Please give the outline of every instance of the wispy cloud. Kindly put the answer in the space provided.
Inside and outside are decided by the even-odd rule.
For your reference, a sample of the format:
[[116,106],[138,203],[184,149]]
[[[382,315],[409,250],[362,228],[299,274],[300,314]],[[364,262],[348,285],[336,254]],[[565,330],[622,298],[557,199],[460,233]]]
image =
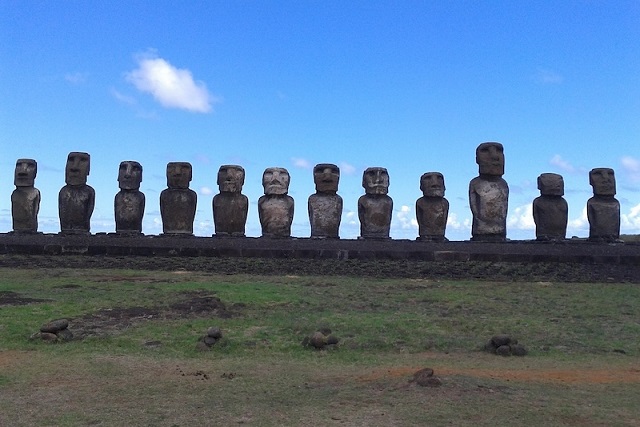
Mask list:
[[142,92],[151,94],[160,104],[167,108],[175,108],[200,113],[207,113],[212,111],[212,104],[220,101],[210,94],[204,82],[194,80],[190,70],[177,68],[164,59],[159,57],[153,52],[147,52],[136,57],[138,68],[126,73],[125,78]]
[[110,92],[113,97],[118,101],[124,104],[130,105],[134,105],[137,103],[136,99],[130,96],[123,94],[114,88],[111,88]]
[[561,84],[564,79],[561,75],[554,71],[547,69],[538,69],[534,76],[534,80],[538,83],[547,85],[552,84]]
[[340,167],[341,173],[342,174],[348,175],[352,175],[356,173],[356,168],[352,165],[346,162],[341,162],[338,166]]
[[414,213],[413,215],[412,210],[408,205],[404,205],[400,207],[400,210],[396,213],[396,217],[397,223],[401,229],[418,229],[418,224]]
[[559,154],[555,154],[550,160],[549,163],[554,166],[555,166],[561,170],[567,172],[572,173],[576,172],[576,168],[571,164],[567,161],[562,158]]
[[296,158],[294,157],[290,159],[294,167],[309,170],[313,169],[311,164],[307,159],[301,158]]
[[212,188],[205,186],[204,186],[200,188],[199,193],[202,195],[210,195],[214,194],[214,190]]
[[636,183],[640,182],[640,160],[630,156],[625,156],[620,159],[623,170],[627,175],[631,181],[631,182]]
[[87,81],[88,75],[87,73],[76,72],[74,73],[69,73],[65,74],[64,79],[68,82],[75,85],[79,85],[84,83]]

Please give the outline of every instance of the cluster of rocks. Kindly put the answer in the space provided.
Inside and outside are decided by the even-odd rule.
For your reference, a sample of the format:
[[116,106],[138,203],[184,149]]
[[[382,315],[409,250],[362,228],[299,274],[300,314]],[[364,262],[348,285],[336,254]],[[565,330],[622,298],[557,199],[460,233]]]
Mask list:
[[40,340],[51,343],[62,342],[67,342],[73,340],[73,333],[68,329],[69,323],[68,319],[56,319],[42,325],[39,332],[37,332],[30,337],[31,340]]
[[423,368],[414,373],[412,378],[409,379],[409,383],[414,383],[422,387],[437,387],[442,385],[442,381],[436,376],[434,376],[434,370],[430,368]]
[[205,335],[201,337],[196,345],[196,349],[200,351],[208,351],[218,342],[222,339],[222,330],[218,327],[209,327]]
[[309,347],[320,350],[324,349],[328,346],[334,346],[338,344],[339,340],[337,336],[333,335],[331,329],[327,328],[321,328],[309,336],[305,337],[301,344],[305,347]]
[[484,346],[484,350],[490,353],[505,356],[525,356],[527,352],[526,348],[515,339],[513,339],[508,335],[501,334],[493,336]]

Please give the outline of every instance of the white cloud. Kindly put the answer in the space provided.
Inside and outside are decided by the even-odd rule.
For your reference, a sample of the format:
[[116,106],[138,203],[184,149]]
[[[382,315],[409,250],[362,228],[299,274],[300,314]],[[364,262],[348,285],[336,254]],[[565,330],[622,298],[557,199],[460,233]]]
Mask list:
[[214,194],[214,190],[209,187],[205,186],[201,187],[199,192],[200,192],[201,195],[209,195]]
[[68,82],[72,84],[77,85],[85,83],[87,81],[88,75],[87,73],[76,72],[74,73],[69,73],[65,74],[64,79]]
[[112,88],[110,92],[113,97],[120,102],[124,104],[130,105],[134,105],[138,102],[133,97],[123,94],[118,91],[114,88]]
[[350,164],[345,162],[341,162],[338,166],[340,167],[341,173],[342,174],[348,175],[352,175],[356,172],[356,168]]
[[457,213],[449,213],[447,220],[447,229],[460,230],[471,230],[471,221],[468,217],[461,221],[459,221]]
[[640,203],[630,209],[629,214],[621,214],[621,228],[625,233],[640,234]]
[[559,154],[555,154],[550,160],[549,163],[552,165],[557,167],[563,171],[567,172],[572,173],[576,172],[576,168],[568,162],[562,158]]
[[396,214],[397,224],[398,222],[401,229],[418,229],[418,224],[414,214],[413,215],[410,207],[404,204]]
[[294,167],[308,170],[312,169],[312,165],[311,164],[307,159],[299,158],[291,158],[292,164],[293,162]]
[[546,69],[538,69],[534,76],[534,80],[539,83],[544,84],[559,84],[563,82],[563,77],[559,74],[554,71]]
[[535,229],[535,223],[533,218],[532,209],[532,204],[528,204],[514,208],[512,212],[508,217],[507,221],[507,225],[509,228],[523,230],[531,230]]
[[630,179],[634,184],[640,182],[640,160],[637,159],[630,156],[625,156],[621,158],[621,164],[624,170],[628,175]]
[[149,93],[164,107],[182,109],[194,112],[207,113],[212,110],[212,104],[219,101],[209,93],[204,82],[194,80],[190,70],[177,68],[164,59],[157,56],[153,52],[137,56],[138,68],[125,74],[125,78],[142,92]]
[[585,233],[586,230],[587,234],[589,227],[586,204],[583,208],[579,217],[568,221],[567,231],[567,235],[580,235]]

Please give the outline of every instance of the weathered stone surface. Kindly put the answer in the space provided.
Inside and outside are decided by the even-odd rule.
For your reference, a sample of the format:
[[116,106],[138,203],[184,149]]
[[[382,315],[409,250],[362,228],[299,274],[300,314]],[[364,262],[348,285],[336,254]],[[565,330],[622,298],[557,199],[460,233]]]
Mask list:
[[473,217],[472,228],[472,241],[504,241],[506,237],[506,224],[509,189],[507,183],[502,177],[504,170],[504,156],[502,144],[495,142],[487,142],[479,145],[476,151],[476,162],[479,166],[479,176],[471,180],[469,187],[469,202]]
[[95,192],[93,188],[86,183],[90,170],[90,154],[82,152],[71,152],[68,156],[65,171],[65,179],[66,185],[60,190],[58,201],[60,225],[62,233],[71,234],[88,234],[90,231],[90,220],[94,209],[95,201]]
[[392,215],[393,203],[392,199],[387,195],[389,184],[389,176],[387,170],[381,167],[371,167],[364,170],[362,183],[366,194],[360,197],[358,201],[358,212],[361,234],[359,238],[364,239],[389,239],[389,234]]
[[589,240],[596,241],[606,241],[610,242],[617,241],[620,236],[620,205],[618,200],[614,197],[616,193],[616,184],[614,170],[610,168],[593,168],[589,174],[590,184],[592,185],[594,196],[587,201],[587,215],[590,227],[589,232]]
[[332,334],[330,334],[326,336],[326,341],[327,345],[335,345],[339,343],[339,338],[336,336]]
[[416,217],[419,228],[419,235],[418,240],[433,241],[446,241],[445,232],[449,208],[449,203],[444,197],[445,187],[443,174],[437,172],[427,172],[421,176],[420,183],[420,188],[423,193],[423,197],[419,198],[416,202]]
[[37,173],[37,162],[33,159],[17,159],[14,174],[14,184],[16,187],[11,196],[13,229],[14,232],[37,233],[38,224],[37,219],[41,197],[39,190],[34,187],[35,178]]
[[202,341],[198,341],[196,344],[196,350],[202,352],[204,352],[211,351],[211,347],[209,347],[206,343]]
[[293,220],[294,210],[294,201],[292,197],[287,194],[290,180],[289,172],[284,168],[277,168],[268,168],[264,171],[262,181],[265,194],[259,198],[258,203],[259,218],[261,225],[263,237],[282,238],[291,236],[291,225]]
[[66,342],[73,340],[73,333],[68,329],[63,329],[58,331],[57,330],[56,334],[58,337],[59,341]]
[[321,332],[317,331],[310,337],[309,341],[309,345],[310,345],[317,349],[322,349],[327,343],[327,339],[325,335]]
[[123,234],[140,234],[142,231],[142,220],[144,215],[145,203],[145,195],[139,191],[143,169],[140,163],[135,161],[124,161],[120,163],[118,177],[120,191],[116,195],[114,201],[114,207],[116,227],[116,233]]
[[502,334],[500,335],[496,335],[491,338],[491,341],[496,348],[501,346],[508,345],[512,342],[511,336]]
[[511,354],[511,349],[509,345],[503,345],[498,347],[497,346],[496,353],[497,355],[506,356],[510,356]]
[[55,333],[64,329],[68,328],[69,324],[68,319],[58,319],[51,321],[44,324],[39,328],[41,332]]
[[308,200],[308,211],[311,229],[311,238],[339,238],[339,229],[343,207],[343,200],[337,193],[340,174],[338,166],[331,164],[319,164],[314,167],[313,175],[316,188],[316,193],[310,196]]
[[44,341],[49,343],[53,343],[58,342],[58,337],[56,334],[48,332],[40,332],[39,337]]
[[160,197],[160,207],[164,234],[189,235],[193,235],[193,227],[197,203],[197,195],[193,190],[189,189],[189,184],[192,178],[192,167],[190,163],[186,162],[171,162],[167,164],[167,184],[168,188],[162,191]]
[[219,187],[220,193],[214,196],[212,203],[215,232],[216,236],[244,236],[248,212],[249,202],[247,197],[241,193],[245,178],[245,169],[238,165],[224,165],[219,168],[217,179],[217,183]]
[[523,345],[519,344],[515,343],[517,344],[511,344],[510,347],[511,353],[515,356],[523,356],[527,355],[527,351],[525,347]]
[[211,347],[212,346],[218,341],[218,339],[214,337],[208,336],[204,336],[202,341],[207,345]]
[[537,197],[533,202],[533,215],[536,226],[536,239],[545,241],[552,240],[561,240],[565,239],[568,220],[568,205],[566,201],[562,196],[564,195],[564,183],[562,175],[551,173],[544,173],[539,176],[537,181],[541,196]]

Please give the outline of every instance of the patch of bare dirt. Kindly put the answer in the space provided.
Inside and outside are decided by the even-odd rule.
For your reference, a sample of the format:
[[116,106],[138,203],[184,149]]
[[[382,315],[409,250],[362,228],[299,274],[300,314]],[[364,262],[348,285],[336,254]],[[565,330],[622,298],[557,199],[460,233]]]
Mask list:
[[7,305],[27,305],[33,303],[44,302],[48,300],[42,299],[24,297],[17,293],[10,291],[0,291],[0,306]]

